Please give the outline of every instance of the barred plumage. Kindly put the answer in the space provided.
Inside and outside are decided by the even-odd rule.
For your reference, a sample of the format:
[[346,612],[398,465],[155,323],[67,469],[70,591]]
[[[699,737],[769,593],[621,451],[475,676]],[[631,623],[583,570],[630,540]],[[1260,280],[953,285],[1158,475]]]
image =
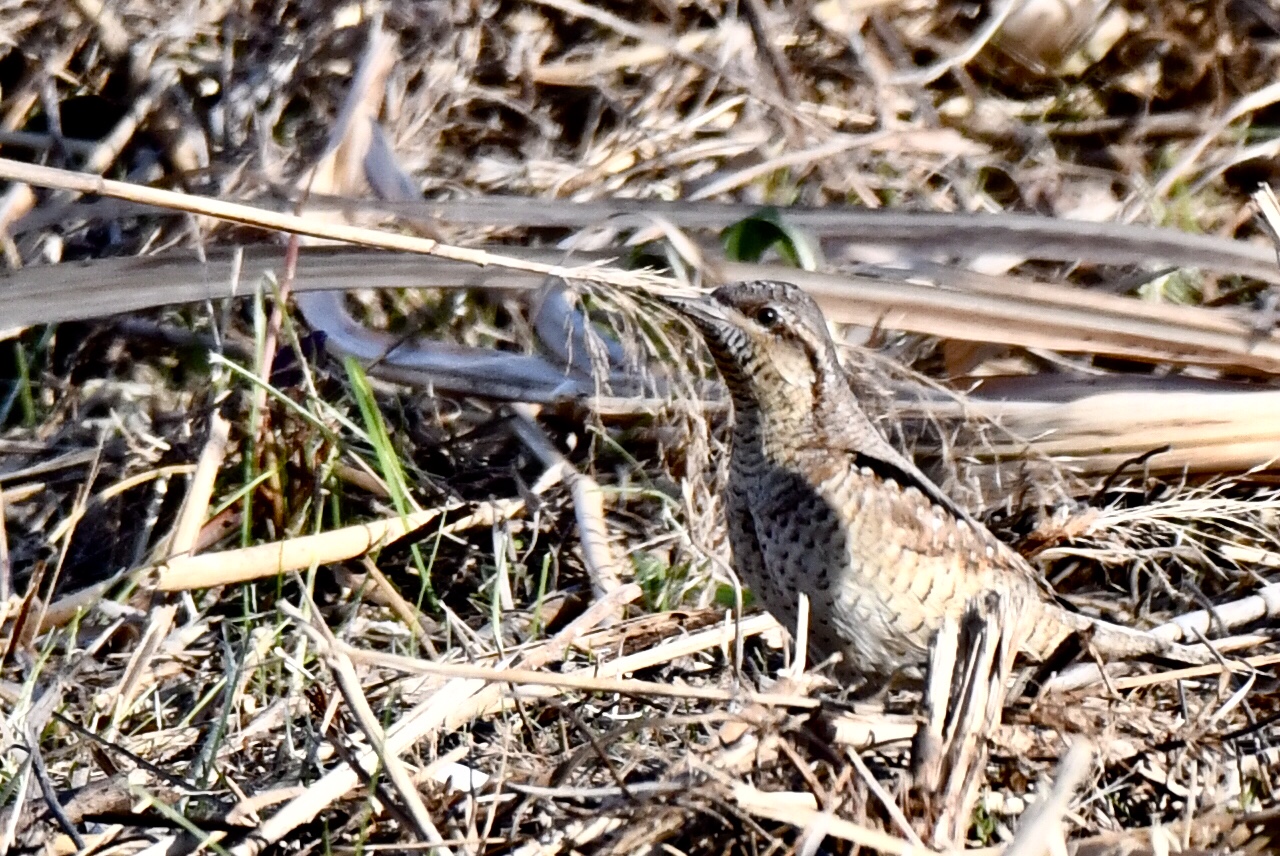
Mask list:
[[959,620],[973,597],[994,591],[1005,594],[1020,620],[1024,653],[1037,660],[1047,657],[1072,633],[1087,631],[1100,653],[1123,657],[1160,653],[1199,663],[1207,658],[1201,653],[1150,635],[1072,613],[1054,602],[1027,561],[951,500],[878,432],[861,408],[840,365],[822,313],[811,298],[794,285],[776,282],[750,282],[721,287],[704,300],[672,302],[702,333],[733,398],[734,422],[726,511],[734,569],[782,624],[794,628],[798,591],[810,596],[810,643],[818,657],[840,652],[847,671],[874,683],[923,664],[931,638],[946,616]]

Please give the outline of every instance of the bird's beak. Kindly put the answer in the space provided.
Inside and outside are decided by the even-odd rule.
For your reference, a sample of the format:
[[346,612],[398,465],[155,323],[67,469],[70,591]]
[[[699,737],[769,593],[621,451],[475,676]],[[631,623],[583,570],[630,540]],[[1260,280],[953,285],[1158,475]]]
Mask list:
[[659,299],[666,305],[692,322],[700,329],[704,331],[717,331],[723,329],[730,321],[720,306],[706,297],[693,298],[668,295],[660,295]]

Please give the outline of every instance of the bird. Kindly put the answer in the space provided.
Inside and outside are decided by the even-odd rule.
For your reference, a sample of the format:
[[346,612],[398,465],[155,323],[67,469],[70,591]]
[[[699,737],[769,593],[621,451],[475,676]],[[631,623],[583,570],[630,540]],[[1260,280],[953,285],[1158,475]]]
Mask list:
[[704,298],[663,298],[700,332],[729,391],[733,410],[727,483],[723,497],[732,566],[739,578],[783,626],[795,628],[800,591],[809,597],[809,649],[819,660],[839,653],[840,671],[874,688],[921,674],[933,636],[948,618],[958,624],[975,598],[1002,595],[1018,624],[1023,656],[1044,662],[1073,634],[1082,634],[1100,655],[1118,658],[1154,655],[1205,663],[1208,652],[1071,611],[1060,604],[1029,561],[966,511],[885,438],[864,411],[843,368],[821,309],[801,288],[787,282],[753,281],[721,286]]

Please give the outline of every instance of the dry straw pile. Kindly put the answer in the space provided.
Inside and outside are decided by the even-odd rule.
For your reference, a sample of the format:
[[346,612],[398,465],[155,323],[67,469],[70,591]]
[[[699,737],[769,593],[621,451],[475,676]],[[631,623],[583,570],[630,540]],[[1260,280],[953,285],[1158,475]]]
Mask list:
[[[330,852],[759,854],[877,852],[1258,852],[1276,833],[1280,707],[1270,622],[1280,610],[1280,349],[1271,196],[1250,197],[1276,170],[1280,12],[1264,2],[701,0],[599,4],[559,0],[372,3],[0,2],[0,308],[7,385],[0,406],[2,725],[0,852]],[[1034,561],[1077,608],[1188,641],[1226,637],[1216,666],[1093,662],[1085,639],[1046,675],[1014,665],[990,609],[941,639],[930,682],[874,702],[849,702],[765,614],[735,611],[718,507],[727,407],[698,343],[650,294],[760,276],[791,279],[816,294],[847,344],[851,383],[921,464]]]

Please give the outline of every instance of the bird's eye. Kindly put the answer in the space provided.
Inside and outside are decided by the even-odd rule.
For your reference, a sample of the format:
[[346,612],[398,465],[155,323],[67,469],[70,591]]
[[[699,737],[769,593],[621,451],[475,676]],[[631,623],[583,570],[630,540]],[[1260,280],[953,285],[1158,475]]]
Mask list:
[[759,309],[755,314],[755,321],[767,329],[771,329],[779,323],[780,319],[779,313],[771,307],[766,306]]

